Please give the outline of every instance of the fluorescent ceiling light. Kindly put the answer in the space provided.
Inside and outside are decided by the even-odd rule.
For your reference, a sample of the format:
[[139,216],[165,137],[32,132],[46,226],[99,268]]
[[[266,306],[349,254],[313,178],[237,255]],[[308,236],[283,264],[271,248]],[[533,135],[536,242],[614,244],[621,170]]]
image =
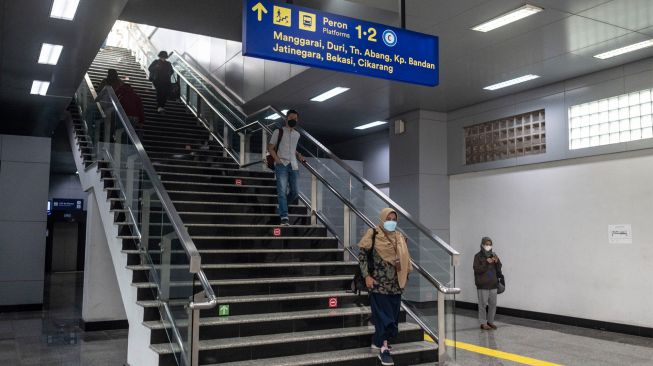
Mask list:
[[43,64],[56,65],[58,61],[63,48],[63,46],[59,45],[54,45],[43,42],[38,62],[39,64]]
[[596,58],[602,59],[606,59],[621,55],[627,53],[653,46],[653,39],[634,44],[617,49],[600,54],[593,56]]
[[471,29],[480,32],[487,32],[514,22],[532,15],[542,11],[543,9],[539,7],[527,4],[517,9],[486,22],[477,26]]
[[349,90],[349,88],[343,87],[336,87],[332,89],[311,99],[311,101],[320,102],[322,102],[336,96]]
[[51,12],[50,17],[60,19],[69,20],[73,20],[79,4],[80,0],[54,0],[53,3]]
[[[276,120],[282,117],[277,113],[274,113],[266,117],[265,118],[265,119],[270,120]],[[285,109],[280,112],[284,115],[286,115],[288,111],[288,109]]]
[[31,94],[44,95],[46,95],[48,89],[50,84],[50,82],[46,81],[39,81],[35,80],[32,85],[31,92]]
[[376,121],[371,123],[370,123],[356,127],[355,128],[355,129],[360,130],[368,129],[374,127],[386,124],[388,123],[385,121]]
[[503,88],[528,81],[539,78],[539,76],[530,74],[524,76],[513,79],[492,85],[483,88],[486,90],[495,90]]

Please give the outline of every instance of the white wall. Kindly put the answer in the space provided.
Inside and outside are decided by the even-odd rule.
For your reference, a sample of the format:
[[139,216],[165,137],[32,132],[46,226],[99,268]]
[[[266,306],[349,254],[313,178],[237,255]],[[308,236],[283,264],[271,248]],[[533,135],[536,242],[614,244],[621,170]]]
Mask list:
[[343,159],[357,160],[363,162],[363,177],[375,185],[388,185],[390,177],[389,173],[390,163],[389,131],[385,128],[384,130],[335,144],[330,147],[337,156]]
[[[244,101],[249,101],[304,71],[307,67],[242,56],[242,43],[168,29],[158,28],[151,38],[152,43],[161,50],[174,51],[189,55],[215,80],[219,81],[234,94]],[[141,26],[147,32],[147,26]]]
[[[653,148],[653,138],[573,150],[569,150],[568,108],[574,105],[643,90],[653,87],[653,58],[649,58],[523,92],[506,96],[464,108],[448,113],[448,174],[455,174],[532,164],[643,149]],[[524,113],[545,109],[546,131],[546,153],[476,164],[465,165],[464,127]]]
[[51,142],[50,138],[44,138],[24,136],[0,135],[0,306],[8,305],[41,304],[43,299],[48,189]]
[[[82,314],[82,319],[87,323],[92,322],[116,320],[122,320],[127,318],[116,275],[112,258],[98,205],[95,192],[92,188],[87,195],[88,201],[85,260]],[[105,197],[105,192],[101,192],[101,196]]]
[[[495,248],[502,260],[507,281],[507,292],[499,297],[499,306],[604,321],[648,327],[653,324],[653,313],[650,308],[653,303],[653,198],[653,156],[650,150],[558,162],[458,175],[450,177],[451,232],[452,244],[462,253],[461,264],[457,270],[457,284],[463,291],[458,300],[476,302],[472,265],[473,256],[479,250],[480,238],[486,235],[494,239]],[[633,224],[633,244],[608,244],[608,224]]]

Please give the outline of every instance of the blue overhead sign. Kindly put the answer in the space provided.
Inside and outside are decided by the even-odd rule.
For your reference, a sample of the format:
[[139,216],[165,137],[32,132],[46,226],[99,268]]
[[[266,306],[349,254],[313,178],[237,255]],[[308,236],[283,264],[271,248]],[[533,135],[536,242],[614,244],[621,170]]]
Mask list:
[[379,24],[282,3],[277,3],[270,0],[244,0],[243,15],[243,55],[363,75],[435,87],[439,82],[438,37]]

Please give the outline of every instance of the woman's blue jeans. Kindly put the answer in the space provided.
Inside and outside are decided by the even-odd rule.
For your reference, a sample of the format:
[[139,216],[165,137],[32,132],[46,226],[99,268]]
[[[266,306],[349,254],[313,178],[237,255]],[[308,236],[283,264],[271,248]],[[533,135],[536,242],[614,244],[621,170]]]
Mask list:
[[281,219],[288,218],[288,205],[298,198],[298,193],[297,180],[299,172],[292,169],[292,164],[284,165],[280,164],[276,164],[275,167],[276,181],[278,197],[278,213]]
[[401,300],[401,295],[389,295],[374,293],[370,293],[370,300],[373,320],[375,327],[375,333],[373,338],[373,342],[375,346],[379,347],[383,346],[383,342],[391,340],[398,335],[398,324],[400,312]]

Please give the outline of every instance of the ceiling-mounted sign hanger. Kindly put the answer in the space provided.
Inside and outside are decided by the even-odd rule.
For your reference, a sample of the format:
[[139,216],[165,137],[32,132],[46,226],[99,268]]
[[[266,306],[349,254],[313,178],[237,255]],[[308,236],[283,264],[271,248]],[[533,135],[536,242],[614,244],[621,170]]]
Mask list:
[[269,0],[244,0],[243,15],[243,55],[362,75],[423,85],[434,86],[439,84],[438,38],[434,36],[301,7],[286,3],[279,3]]

